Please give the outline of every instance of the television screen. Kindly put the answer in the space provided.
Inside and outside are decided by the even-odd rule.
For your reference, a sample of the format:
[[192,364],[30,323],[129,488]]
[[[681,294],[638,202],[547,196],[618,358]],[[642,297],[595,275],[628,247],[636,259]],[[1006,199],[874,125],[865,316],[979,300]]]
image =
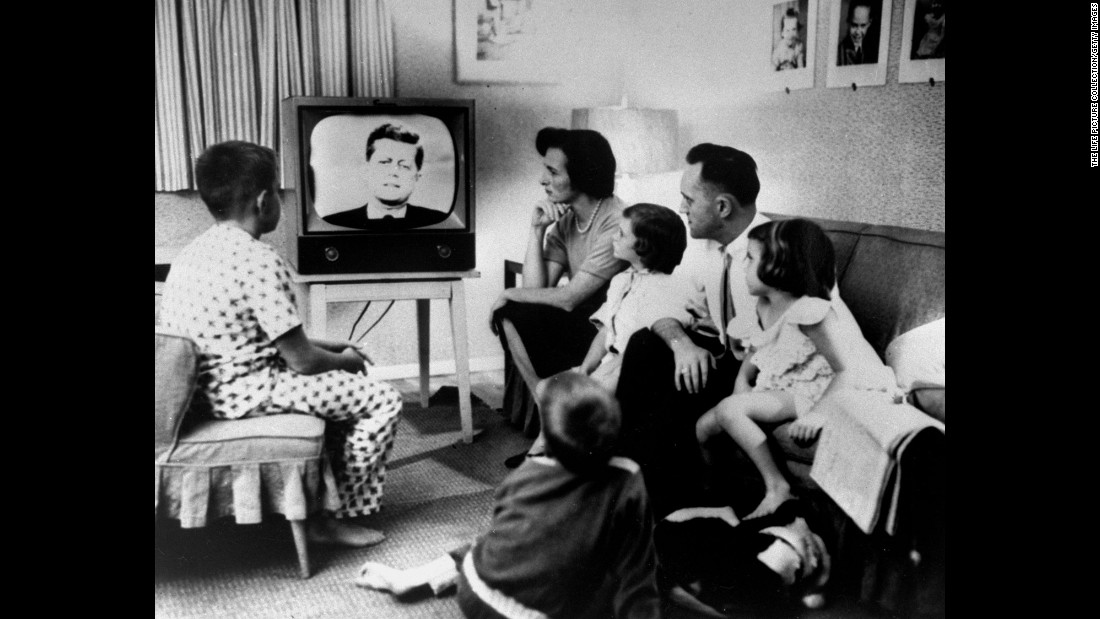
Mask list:
[[334,113],[319,110],[305,114],[303,129],[309,137],[309,189],[311,193],[305,228],[306,233],[358,229],[465,229],[465,213],[455,211],[458,177],[456,147],[448,126],[438,117],[424,114]]
[[473,100],[321,97],[293,97],[283,100],[283,186],[288,228],[286,255],[302,274],[469,270],[474,267],[474,104]]

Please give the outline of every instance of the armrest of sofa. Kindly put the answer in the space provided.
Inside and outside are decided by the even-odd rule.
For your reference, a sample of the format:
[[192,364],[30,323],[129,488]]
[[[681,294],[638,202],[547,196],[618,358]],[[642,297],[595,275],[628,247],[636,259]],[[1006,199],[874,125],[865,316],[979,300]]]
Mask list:
[[198,354],[194,342],[186,337],[155,329],[155,461],[167,458],[177,442],[183,420],[191,406],[197,382],[197,368]]
[[945,393],[945,387],[925,387],[914,389],[909,395],[909,403],[940,422],[946,424]]
[[810,476],[865,533],[870,533],[881,519],[885,521],[887,533],[893,534],[899,488],[899,477],[893,474],[909,443],[920,433],[930,431],[945,434],[945,425],[909,404],[893,404],[880,392],[847,390],[830,394],[835,409],[826,424],[819,440]]

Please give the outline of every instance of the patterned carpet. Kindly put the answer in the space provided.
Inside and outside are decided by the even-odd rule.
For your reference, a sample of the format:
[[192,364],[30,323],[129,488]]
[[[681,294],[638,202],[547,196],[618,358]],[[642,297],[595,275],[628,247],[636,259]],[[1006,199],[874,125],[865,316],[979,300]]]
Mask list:
[[[373,548],[357,549],[310,545],[312,576],[306,580],[298,579],[296,554],[288,524],[278,517],[257,525],[238,525],[223,520],[203,529],[180,530],[176,523],[157,522],[155,533],[155,617],[167,619],[202,618],[341,618],[345,617],[422,618],[458,618],[462,616],[452,595],[439,598],[424,595],[406,600],[355,586],[352,581],[363,561],[371,560],[402,568],[425,563],[452,548],[472,540],[489,525],[493,490],[508,473],[502,460],[525,449],[531,441],[505,423],[501,415],[475,397],[474,414],[475,441],[469,445],[462,443],[453,387],[445,387],[433,396],[427,409],[420,408],[415,395],[408,392],[395,446],[389,461],[383,511],[360,522],[385,532],[388,540]],[[796,612],[799,619],[877,619],[884,616],[836,599],[825,610]],[[701,616],[666,603],[662,608],[664,619],[697,619]]]
[[297,577],[297,561],[289,526],[277,517],[258,525],[239,525],[222,521],[203,529],[182,530],[174,523],[157,523],[155,538],[155,617],[168,618],[233,617],[325,618],[358,616],[407,618],[432,617],[462,617],[452,597],[398,600],[389,595],[355,587],[352,581],[360,564],[368,559],[404,568],[436,558],[444,551],[471,540],[489,524],[492,491],[508,472],[502,460],[526,448],[530,441],[504,423],[500,415],[475,397],[474,414],[475,440],[471,445],[461,444],[459,418],[453,403],[453,392],[445,389],[435,395],[426,410],[407,397],[395,447],[389,461],[383,511],[361,523],[385,531],[388,540],[370,549],[351,549],[311,545],[310,556],[313,575],[304,581]]

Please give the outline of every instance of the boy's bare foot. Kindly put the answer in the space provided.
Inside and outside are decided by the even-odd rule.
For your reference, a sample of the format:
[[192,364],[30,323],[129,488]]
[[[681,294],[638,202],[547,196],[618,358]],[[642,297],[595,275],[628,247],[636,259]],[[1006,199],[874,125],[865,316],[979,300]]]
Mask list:
[[445,555],[428,563],[403,570],[395,569],[380,563],[366,562],[360,568],[358,577],[353,581],[359,586],[384,591],[388,591],[400,596],[420,587],[427,586],[437,595],[457,584],[459,574],[453,558],[449,555]]
[[354,583],[361,587],[390,592],[396,595],[402,595],[423,583],[414,582],[406,576],[403,570],[398,570],[380,563],[366,562],[360,567],[359,574]]
[[385,536],[382,532],[353,524],[342,522],[328,514],[310,519],[307,531],[307,537],[310,542],[324,544],[340,545],[352,547],[365,547],[375,545],[385,540]]
[[783,503],[793,498],[788,485],[783,487],[769,488],[760,504],[748,515],[744,519],[749,520],[774,513]]

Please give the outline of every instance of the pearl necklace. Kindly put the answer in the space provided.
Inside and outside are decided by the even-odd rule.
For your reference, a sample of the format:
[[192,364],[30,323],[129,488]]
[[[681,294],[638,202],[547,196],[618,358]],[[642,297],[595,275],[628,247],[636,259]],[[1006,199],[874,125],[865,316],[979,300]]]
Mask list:
[[574,211],[575,216],[574,221],[577,232],[582,234],[586,233],[591,227],[604,199],[602,197],[598,202],[586,226],[582,230],[582,228],[579,222],[579,217],[577,217]]

